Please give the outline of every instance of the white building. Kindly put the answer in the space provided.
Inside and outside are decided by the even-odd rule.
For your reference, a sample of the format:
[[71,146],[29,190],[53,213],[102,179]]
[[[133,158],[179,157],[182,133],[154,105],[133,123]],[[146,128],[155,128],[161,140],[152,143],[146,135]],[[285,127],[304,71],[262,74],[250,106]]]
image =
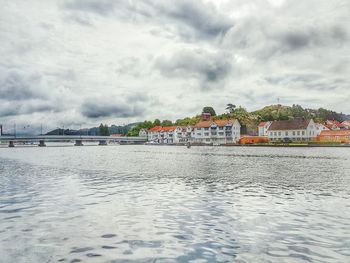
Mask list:
[[258,136],[268,136],[268,132],[267,134],[268,129],[272,123],[273,122],[270,121],[266,122],[261,122],[258,126]]
[[140,129],[139,133],[139,137],[147,137],[148,135],[148,133],[146,129]]
[[162,127],[160,126],[156,126],[148,130],[147,138],[149,140],[147,141],[154,142],[160,143],[161,135],[160,137],[160,132],[162,129]]
[[318,131],[315,123],[312,119],[310,120],[306,120],[302,118],[297,118],[293,120],[273,121],[268,130],[268,137],[270,141],[310,141],[315,140],[317,135],[318,135]]
[[190,142],[192,137],[192,133],[193,127],[191,126],[177,126],[174,133],[174,143],[185,143]]
[[241,126],[238,120],[217,120],[215,121],[202,121],[195,125],[192,132],[191,141],[195,143],[214,144],[218,144],[237,143],[240,138],[240,130]]

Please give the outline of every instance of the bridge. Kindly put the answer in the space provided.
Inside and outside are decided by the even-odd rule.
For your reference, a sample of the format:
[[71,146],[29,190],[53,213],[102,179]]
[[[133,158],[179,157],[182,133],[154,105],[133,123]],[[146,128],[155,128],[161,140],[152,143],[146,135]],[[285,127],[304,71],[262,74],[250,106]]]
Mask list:
[[76,135],[72,136],[66,135],[44,135],[40,136],[0,136],[0,142],[8,142],[8,147],[15,147],[15,144],[18,143],[34,142],[38,143],[38,146],[42,147],[46,147],[46,142],[69,142],[73,141],[75,146],[83,146],[83,142],[98,142],[98,145],[106,145],[110,142],[116,142],[128,144],[139,144],[143,143],[147,141],[147,137],[130,137],[118,136],[120,137],[114,136],[84,136]]

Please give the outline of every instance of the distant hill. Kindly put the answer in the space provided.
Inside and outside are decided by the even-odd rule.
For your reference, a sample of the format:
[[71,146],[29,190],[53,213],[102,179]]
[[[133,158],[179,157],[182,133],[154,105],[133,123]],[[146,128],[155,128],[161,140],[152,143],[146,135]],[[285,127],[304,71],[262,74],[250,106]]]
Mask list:
[[[48,135],[85,135],[96,136],[100,135],[100,132],[99,127],[91,127],[93,128],[88,128],[76,130],[72,129],[55,129],[45,134]],[[113,125],[109,127],[108,127],[110,134],[127,134],[129,131],[131,129],[139,124],[138,122],[134,123],[133,123],[121,126]]]

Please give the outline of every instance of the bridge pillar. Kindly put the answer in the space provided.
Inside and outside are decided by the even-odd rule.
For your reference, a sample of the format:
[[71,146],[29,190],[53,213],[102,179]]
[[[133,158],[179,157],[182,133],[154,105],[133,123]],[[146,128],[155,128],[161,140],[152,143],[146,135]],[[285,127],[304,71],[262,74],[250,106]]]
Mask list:
[[107,145],[107,141],[105,140],[100,140],[98,145],[103,146]]
[[39,140],[39,145],[37,146],[41,147],[45,147],[46,145],[44,140]]
[[9,143],[8,147],[15,147],[14,142],[15,141],[9,141]]
[[82,140],[76,140],[74,145],[77,146],[83,146]]

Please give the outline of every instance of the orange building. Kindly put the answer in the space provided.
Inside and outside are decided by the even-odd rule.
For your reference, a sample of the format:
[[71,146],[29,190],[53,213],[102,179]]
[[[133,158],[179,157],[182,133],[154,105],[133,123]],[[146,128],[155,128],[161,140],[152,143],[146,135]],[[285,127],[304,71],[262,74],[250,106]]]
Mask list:
[[268,137],[258,136],[242,136],[239,141],[239,144],[254,144],[263,143],[267,143],[269,142]]
[[317,141],[322,142],[335,142],[346,143],[350,143],[350,130],[323,130],[317,137]]

